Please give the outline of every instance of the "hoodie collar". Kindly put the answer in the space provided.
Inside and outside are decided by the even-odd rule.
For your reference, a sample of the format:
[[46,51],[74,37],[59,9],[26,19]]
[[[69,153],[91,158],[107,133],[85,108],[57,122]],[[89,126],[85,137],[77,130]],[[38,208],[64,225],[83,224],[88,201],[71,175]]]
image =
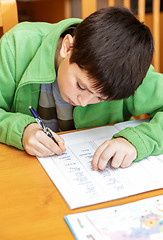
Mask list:
[[69,18],[71,19],[66,19],[59,22],[55,24],[51,31],[44,37],[41,44],[36,53],[34,57],[28,66],[28,67],[24,73],[19,86],[28,83],[49,83],[53,82],[56,78],[55,63],[55,54],[57,46],[58,40],[62,32],[63,32],[70,26],[75,24],[79,24],[82,20],[77,18]]

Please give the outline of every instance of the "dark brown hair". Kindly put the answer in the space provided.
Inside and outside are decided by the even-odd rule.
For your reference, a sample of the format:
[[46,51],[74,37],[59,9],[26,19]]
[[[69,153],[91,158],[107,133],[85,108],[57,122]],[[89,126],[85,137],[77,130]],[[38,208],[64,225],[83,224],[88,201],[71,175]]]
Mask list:
[[149,28],[139,21],[128,9],[121,7],[107,7],[99,10],[89,16],[76,27],[75,36],[70,62],[79,64],[77,65],[86,71],[92,83],[92,87],[104,96],[107,96],[109,100],[117,100],[129,97],[134,94],[135,91],[142,82],[146,74],[152,60],[153,54],[153,38]]

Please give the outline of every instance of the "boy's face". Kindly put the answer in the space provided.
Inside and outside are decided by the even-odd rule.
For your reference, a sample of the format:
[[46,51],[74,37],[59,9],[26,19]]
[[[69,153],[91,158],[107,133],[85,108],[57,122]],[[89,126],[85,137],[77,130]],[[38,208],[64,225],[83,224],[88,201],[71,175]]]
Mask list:
[[58,69],[58,84],[60,92],[61,95],[64,100],[65,101],[75,106],[85,106],[88,104],[93,104],[98,103],[105,100],[106,98],[102,97],[101,95],[91,88],[91,86],[89,78],[86,73],[83,69],[79,68],[77,64],[69,62],[70,56],[70,52],[67,57],[62,60]]
[[75,63],[70,63],[71,50],[68,50],[66,54],[67,55],[62,56],[62,52],[61,55],[62,59],[59,64],[58,71],[58,76],[57,76],[60,93],[63,99],[67,102],[75,106],[85,106],[88,104],[93,104],[98,103],[105,100],[107,98],[102,96],[99,93],[91,87],[91,82],[87,74],[87,72],[82,69]]

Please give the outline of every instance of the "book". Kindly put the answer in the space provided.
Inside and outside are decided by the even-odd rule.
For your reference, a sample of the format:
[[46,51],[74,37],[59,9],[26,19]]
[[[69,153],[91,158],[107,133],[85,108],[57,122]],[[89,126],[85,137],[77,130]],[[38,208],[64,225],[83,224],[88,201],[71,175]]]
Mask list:
[[152,190],[162,188],[163,186],[163,177],[162,173],[163,165],[163,155],[148,157],[141,161],[132,163],[130,167],[122,169],[123,168],[114,169],[108,164],[106,169],[103,171],[94,171],[92,168],[91,161],[94,153],[98,146],[107,139],[111,139],[113,134],[128,126],[135,126],[143,122],[140,120],[136,120],[134,121],[129,121],[117,124],[113,126],[105,126],[86,130],[63,134],[62,137],[65,140],[67,151],[59,156],[56,155],[38,159],[45,170],[64,198],[71,210],[72,209],[87,206],[112,200],[125,197]]
[[123,205],[84,212],[80,213],[70,214],[64,217],[66,222],[73,234],[76,240],[163,240],[163,195],[154,197],[142,200],[132,203],[128,203]]

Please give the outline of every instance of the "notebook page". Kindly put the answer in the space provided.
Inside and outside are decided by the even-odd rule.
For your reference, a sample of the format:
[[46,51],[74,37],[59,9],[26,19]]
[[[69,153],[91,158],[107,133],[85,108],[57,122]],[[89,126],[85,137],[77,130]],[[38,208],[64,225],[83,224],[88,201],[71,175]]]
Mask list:
[[62,136],[67,144],[67,151],[59,156],[54,156],[46,158],[38,158],[45,170],[60,192],[71,209],[77,208],[120,198],[163,187],[163,185],[161,169],[163,169],[163,156],[153,157],[147,158],[139,162],[133,163],[129,168],[123,169],[114,169],[109,166],[103,171],[96,171],[92,170],[91,163],[92,158],[95,151],[100,144],[107,139],[111,138],[113,134],[117,131],[113,126],[106,126],[83,131],[79,132],[64,134]]
[[140,124],[144,122],[148,122],[151,120],[148,118],[146,119],[135,120],[129,121],[121,122],[114,125],[118,131],[120,131],[128,127],[135,127]]

